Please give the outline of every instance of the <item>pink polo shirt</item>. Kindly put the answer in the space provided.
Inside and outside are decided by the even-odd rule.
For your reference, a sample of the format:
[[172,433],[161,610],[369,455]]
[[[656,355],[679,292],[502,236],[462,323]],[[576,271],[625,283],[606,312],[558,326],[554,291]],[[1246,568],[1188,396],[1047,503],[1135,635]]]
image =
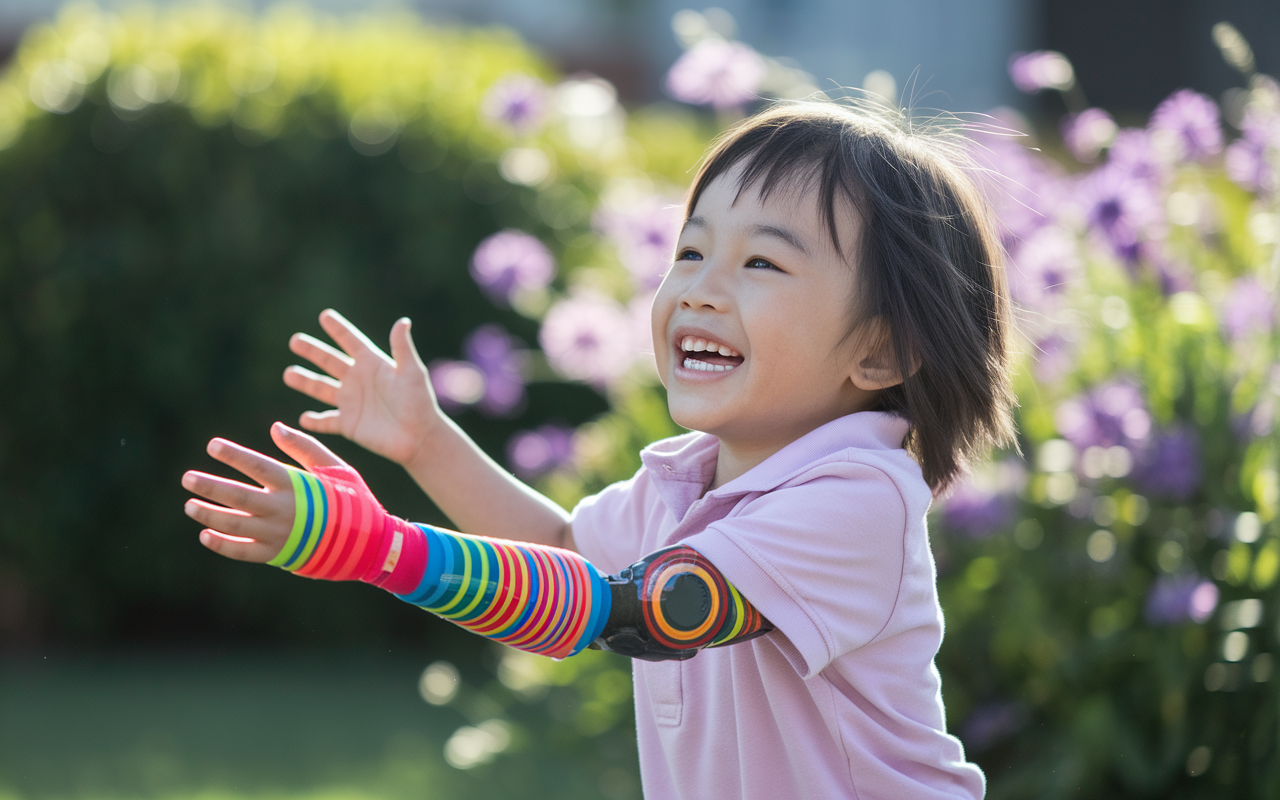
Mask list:
[[582,555],[612,574],[653,551],[679,541],[700,551],[774,624],[776,631],[746,643],[704,651],[686,662],[633,662],[638,738],[644,793],[649,800],[728,798],[912,798],[980,798],[984,792],[984,774],[965,759],[961,742],[946,733],[939,675],[933,663],[944,630],[924,518],[932,497],[917,464],[901,446],[908,426],[900,417],[877,412],[862,412],[837,419],[795,441],[743,475],[708,493],[719,445],[715,437],[695,432],[655,443],[641,453],[643,465],[635,476],[582,501],[573,511],[573,536]]

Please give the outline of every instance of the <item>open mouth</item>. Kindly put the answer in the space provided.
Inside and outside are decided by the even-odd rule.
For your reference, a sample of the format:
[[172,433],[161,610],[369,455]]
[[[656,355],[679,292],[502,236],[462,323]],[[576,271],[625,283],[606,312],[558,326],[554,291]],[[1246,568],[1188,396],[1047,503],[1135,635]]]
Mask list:
[[686,336],[679,342],[679,348],[683,355],[682,366],[686,369],[708,372],[728,372],[744,362],[743,356],[735,350],[723,344],[710,340],[693,336]]

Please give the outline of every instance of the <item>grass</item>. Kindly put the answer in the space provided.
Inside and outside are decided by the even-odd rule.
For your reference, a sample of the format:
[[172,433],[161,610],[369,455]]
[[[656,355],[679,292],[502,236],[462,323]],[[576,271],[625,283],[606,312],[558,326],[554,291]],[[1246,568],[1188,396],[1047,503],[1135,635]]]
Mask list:
[[[504,797],[509,798],[639,796],[627,766],[635,753],[591,752],[591,747],[547,751],[536,735],[524,737],[525,746],[466,772],[449,766],[443,755],[446,740],[469,721],[453,707],[431,707],[417,695],[418,676],[432,657],[390,653],[309,651],[187,654],[53,655],[0,660],[0,800],[58,800],[62,798],[119,798],[299,800]],[[616,792],[602,791],[597,777],[601,760],[619,762],[623,777]],[[616,735],[600,746],[619,750]]]

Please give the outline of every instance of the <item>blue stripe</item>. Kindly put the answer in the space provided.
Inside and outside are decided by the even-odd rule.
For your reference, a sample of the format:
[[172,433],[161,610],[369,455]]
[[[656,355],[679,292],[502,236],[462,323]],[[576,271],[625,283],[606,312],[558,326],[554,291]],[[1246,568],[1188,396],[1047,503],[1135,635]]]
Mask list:
[[592,585],[594,597],[591,606],[591,614],[589,622],[582,637],[576,645],[570,655],[575,655],[585,649],[601,635],[611,613],[611,590],[603,574],[596,570]]
[[450,618],[456,623],[460,624],[474,620],[491,610],[498,587],[505,582],[505,577],[502,573],[496,547],[490,542],[483,540],[471,540],[480,551],[480,556],[488,565],[488,577],[484,583],[480,584],[479,571],[473,566],[472,586],[478,591],[470,593],[469,597],[459,605],[465,608],[474,598],[477,593],[483,594],[481,600],[466,617]]
[[442,532],[435,531],[442,557],[442,566],[433,586],[428,587],[429,592],[418,604],[428,609],[448,603],[443,599],[451,587],[449,582],[456,581],[455,565],[460,559],[457,550],[458,545],[456,537],[446,535]]
[[305,549],[306,544],[310,537],[315,510],[315,502],[311,482],[307,479],[312,477],[308,473],[303,473],[303,485],[306,496],[306,517],[302,535],[290,558],[282,567],[286,570],[290,569]]

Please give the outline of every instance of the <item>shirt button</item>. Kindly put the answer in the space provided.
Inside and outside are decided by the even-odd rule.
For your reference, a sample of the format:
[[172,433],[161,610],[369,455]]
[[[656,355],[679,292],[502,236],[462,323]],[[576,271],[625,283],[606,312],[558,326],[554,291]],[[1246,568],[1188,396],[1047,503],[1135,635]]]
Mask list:
[[663,466],[665,470],[669,472],[673,471],[673,467],[672,466],[668,464],[664,464]]

